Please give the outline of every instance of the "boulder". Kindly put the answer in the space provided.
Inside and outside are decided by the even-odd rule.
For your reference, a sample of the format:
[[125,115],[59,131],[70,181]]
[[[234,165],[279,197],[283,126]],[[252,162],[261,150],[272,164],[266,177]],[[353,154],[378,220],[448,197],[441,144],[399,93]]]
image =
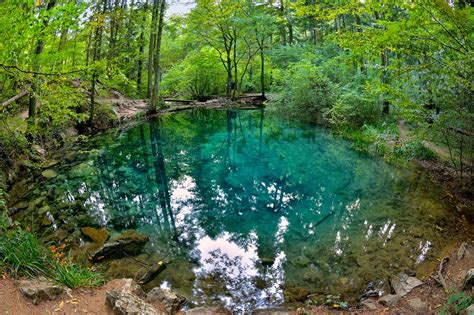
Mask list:
[[148,236],[139,233],[134,230],[128,230],[123,233],[117,237],[112,239],[108,241],[96,251],[91,254],[90,257],[94,262],[100,261],[106,258],[117,258],[122,257],[128,255],[134,256],[139,254],[149,239]]
[[468,271],[467,271],[462,284],[462,289],[465,290],[470,290],[474,285],[474,268],[472,268]]
[[48,178],[46,179],[54,178],[58,175],[55,170],[49,169],[45,169],[47,170],[42,171],[42,173],[41,173],[43,177]]
[[147,296],[146,295],[142,289],[133,279],[129,278],[123,278],[121,279],[115,279],[108,282],[108,286],[112,287],[114,291],[117,291],[121,293],[128,293],[133,294],[141,298],[145,298]]
[[43,277],[39,278],[25,280],[21,280],[18,282],[20,291],[24,297],[31,301],[36,305],[43,301],[56,299],[60,295],[64,294],[67,290],[66,287],[59,285],[55,284],[47,279]]
[[396,305],[399,302],[400,298],[398,295],[389,294],[382,297],[378,300],[379,303],[386,307],[392,307]]
[[98,229],[91,227],[82,227],[81,230],[82,234],[86,236],[95,243],[102,245],[109,239],[110,235],[110,233],[104,228]]
[[198,307],[189,310],[184,313],[187,315],[230,315],[233,313],[232,312],[222,307]]
[[297,287],[293,287],[285,290],[284,293],[285,301],[288,302],[304,302],[307,298],[310,293],[309,289]]
[[415,277],[411,277],[404,273],[400,273],[390,279],[390,281],[391,285],[395,292],[398,296],[403,297],[413,290],[414,288],[419,286],[423,284],[423,282]]
[[156,315],[161,314],[156,311],[154,307],[141,299],[136,295],[132,293],[116,291],[117,290],[114,290],[106,292],[106,305],[111,309],[114,314],[121,315]]
[[422,301],[418,298],[415,298],[408,301],[408,302],[410,306],[416,314],[426,314],[428,310],[428,306],[427,303]]
[[474,315],[474,304],[472,304],[466,309],[464,314],[469,315]]
[[175,293],[168,289],[162,289],[158,287],[155,287],[147,294],[146,301],[154,305],[158,305],[164,309],[167,313],[172,315],[177,313],[184,305],[187,302],[185,297]]
[[46,160],[40,164],[40,167],[44,169],[51,168],[51,167],[56,165],[60,162],[58,160],[52,159],[50,160]]

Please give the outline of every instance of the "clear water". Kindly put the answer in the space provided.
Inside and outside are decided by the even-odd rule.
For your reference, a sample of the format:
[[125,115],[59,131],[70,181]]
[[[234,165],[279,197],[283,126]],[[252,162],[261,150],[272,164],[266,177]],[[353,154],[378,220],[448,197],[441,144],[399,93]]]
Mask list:
[[[289,293],[293,289],[319,294],[341,293],[344,299],[353,300],[363,292],[369,282],[386,283],[387,278],[395,272],[413,270],[434,260],[453,237],[457,220],[455,213],[444,200],[443,195],[421,172],[399,170],[379,160],[351,149],[351,144],[332,135],[322,128],[286,122],[266,114],[263,110],[243,111],[194,110],[169,115],[122,130],[116,129],[98,136],[74,150],[63,152],[56,157],[61,162],[51,168],[60,174],[55,178],[30,185],[28,196],[32,200],[46,193],[49,210],[30,208],[39,223],[45,216],[52,221],[49,231],[80,226],[105,226],[116,232],[132,228],[148,234],[151,239],[140,259],[150,262],[163,258],[169,262],[167,269],[148,285],[170,287],[188,296],[195,305],[221,303],[240,313],[259,307],[279,305],[294,299]],[[87,204],[85,208],[71,210],[65,206],[76,201]],[[125,259],[122,263],[131,267],[135,260]]]

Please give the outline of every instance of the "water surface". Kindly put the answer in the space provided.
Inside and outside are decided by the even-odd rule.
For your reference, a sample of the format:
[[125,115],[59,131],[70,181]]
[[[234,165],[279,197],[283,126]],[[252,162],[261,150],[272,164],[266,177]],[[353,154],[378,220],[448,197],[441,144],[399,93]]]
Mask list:
[[[150,236],[151,240],[140,259],[149,262],[164,259],[170,262],[167,269],[148,285],[170,287],[187,295],[196,304],[222,303],[239,314],[258,307],[280,305],[287,299],[293,302],[292,289],[314,293],[342,293],[344,299],[352,300],[361,294],[370,282],[384,284],[391,274],[401,271],[414,270],[438,257],[441,249],[453,239],[456,221],[455,211],[445,202],[444,195],[420,172],[396,169],[380,160],[353,150],[351,144],[332,135],[322,128],[286,122],[261,110],[245,111],[194,110],[164,116],[125,130],[116,129],[96,137],[75,150],[61,153],[57,158],[62,161],[50,169],[60,174],[54,178],[31,185],[30,200],[46,197],[38,206],[40,210],[29,207],[39,222],[50,230],[65,229],[77,234],[77,226],[104,226],[116,232],[128,229],[136,229]],[[129,258],[123,264],[134,264]],[[78,208],[76,201],[86,205]]]

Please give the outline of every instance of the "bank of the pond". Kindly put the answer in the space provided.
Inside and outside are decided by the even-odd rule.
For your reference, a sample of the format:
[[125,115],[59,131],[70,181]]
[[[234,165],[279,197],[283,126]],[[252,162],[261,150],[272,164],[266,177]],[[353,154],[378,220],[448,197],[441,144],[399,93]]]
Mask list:
[[[364,312],[380,312],[384,311],[393,312],[405,312],[409,313],[414,311],[415,304],[425,311],[434,313],[440,310],[447,303],[449,299],[457,301],[463,297],[457,294],[453,299],[454,294],[459,291],[447,294],[440,288],[438,282],[428,277],[423,279],[423,284],[401,299],[395,305],[389,306],[378,303],[377,298],[371,297],[363,303],[357,304],[352,303],[348,306],[351,311]],[[461,259],[457,259],[457,250],[459,243],[446,249],[451,253],[449,262],[445,267],[446,280],[450,288],[460,288],[460,282],[464,272],[470,267],[474,265],[473,261],[474,253],[472,249],[472,243],[469,243],[469,249],[467,254]],[[304,300],[293,305],[289,304],[290,309],[288,313],[300,313],[306,311],[310,313],[316,313],[339,312],[341,307],[345,307],[344,301],[333,295],[327,298],[327,305],[322,307],[306,306],[312,302],[305,298]],[[166,109],[158,114],[161,114],[185,110],[197,107],[215,108],[256,108],[254,105],[244,103],[239,106],[227,101],[223,102],[218,101],[207,104],[176,106]],[[94,303],[104,299],[108,286],[99,289],[86,292],[82,291],[78,294],[78,300],[82,301],[83,305],[89,305],[94,308]],[[61,310],[66,304],[66,308],[71,310],[78,310],[77,306],[82,304],[69,302],[74,300],[61,299],[55,302],[48,302],[47,309]],[[18,290],[14,294],[12,288],[16,285],[11,281],[7,279],[2,281],[7,289],[2,292],[2,288],[0,283],[0,295],[10,293],[13,299],[20,301]],[[33,306],[25,306],[24,310],[28,310],[34,314],[43,314],[41,309]],[[129,120],[133,115],[121,121],[125,124],[132,124],[125,128],[131,127],[134,123]],[[436,275],[438,266],[433,266],[433,273],[427,270],[424,275],[432,274]],[[30,171],[39,172],[44,172],[43,168],[34,167]],[[103,304],[95,310],[99,313],[104,312]],[[26,168],[23,164],[23,171],[27,171],[31,164],[26,162]],[[469,211],[469,206],[461,206],[463,211]],[[422,302],[419,304],[417,298]],[[435,179],[438,178],[435,172]]]
[[[311,305],[311,296],[306,303],[298,303],[288,306],[256,310],[251,314],[272,314],[285,315],[308,314],[340,314],[349,312],[357,314],[436,314],[440,313],[449,314],[470,314],[474,309],[473,304],[472,285],[474,281],[471,274],[470,284],[466,281],[468,272],[473,272],[474,260],[474,243],[470,241],[452,248],[443,261],[442,268],[438,268],[428,277],[402,297],[394,295],[386,295],[381,297],[369,296],[363,299],[357,304],[343,307],[332,297],[328,296],[326,305]],[[34,304],[21,293],[22,283],[4,274],[0,279],[0,296],[2,300],[0,307],[1,314],[29,314],[33,315],[54,314],[107,314],[114,313],[113,308],[107,302],[107,297],[112,291],[121,292],[128,290],[137,297],[136,301],[144,301],[148,299],[136,289],[130,290],[131,280],[113,280],[96,289],[76,289],[54,295],[52,299],[44,298],[38,304]],[[152,300],[152,308],[147,314],[157,314],[163,311],[168,314],[198,314],[202,315],[229,314],[232,313],[219,305],[190,309],[181,302],[177,303],[170,291],[167,298],[162,298],[158,301]],[[439,282],[439,272],[443,277],[449,292],[443,289]],[[170,304],[184,306],[184,310],[169,311]]]

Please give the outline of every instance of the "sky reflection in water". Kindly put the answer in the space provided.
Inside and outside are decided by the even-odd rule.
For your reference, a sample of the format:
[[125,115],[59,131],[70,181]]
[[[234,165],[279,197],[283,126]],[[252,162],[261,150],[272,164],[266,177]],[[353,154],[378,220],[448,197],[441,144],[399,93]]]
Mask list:
[[447,240],[434,227],[450,211],[441,200],[441,196],[421,174],[397,170],[378,160],[352,150],[350,144],[334,137],[321,128],[288,123],[259,111],[219,111],[197,110],[166,116],[120,133],[112,132],[97,137],[94,145],[98,153],[76,163],[84,169],[93,168],[83,176],[72,175],[74,167],[63,165],[61,170],[66,174],[64,198],[70,201],[80,196],[85,199],[96,222],[118,231],[130,228],[138,229],[150,235],[151,241],[147,249],[150,259],[165,256],[174,262],[151,284],[175,288],[188,295],[197,304],[219,301],[237,312],[245,312],[253,308],[284,303],[284,288],[306,288],[312,292],[327,293],[339,292],[354,297],[361,293],[369,281],[384,280],[391,273],[412,268],[433,256]]

